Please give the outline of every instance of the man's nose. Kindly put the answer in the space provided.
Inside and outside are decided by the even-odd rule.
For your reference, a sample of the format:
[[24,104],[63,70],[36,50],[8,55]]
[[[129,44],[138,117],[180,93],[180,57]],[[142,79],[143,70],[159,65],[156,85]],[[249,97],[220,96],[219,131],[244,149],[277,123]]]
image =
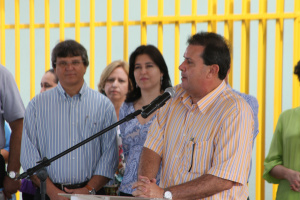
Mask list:
[[180,67],[178,67],[180,71],[184,71],[185,69],[184,62],[183,62],[178,66]]
[[67,62],[66,65],[65,69],[69,70],[73,69],[74,65],[73,66],[72,62]]

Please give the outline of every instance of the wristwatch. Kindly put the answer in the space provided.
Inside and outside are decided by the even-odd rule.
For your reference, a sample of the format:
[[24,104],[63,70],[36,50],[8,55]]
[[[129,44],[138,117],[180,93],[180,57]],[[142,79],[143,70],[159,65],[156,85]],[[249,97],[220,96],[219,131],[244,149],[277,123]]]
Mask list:
[[7,175],[12,179],[18,178],[16,177],[20,174],[19,173],[14,171],[11,171],[7,172]]
[[163,198],[168,199],[172,199],[172,193],[169,191],[165,191],[163,197]]
[[90,195],[91,194],[92,195],[96,195],[96,193],[95,189],[88,185],[86,185],[85,188],[87,188]]

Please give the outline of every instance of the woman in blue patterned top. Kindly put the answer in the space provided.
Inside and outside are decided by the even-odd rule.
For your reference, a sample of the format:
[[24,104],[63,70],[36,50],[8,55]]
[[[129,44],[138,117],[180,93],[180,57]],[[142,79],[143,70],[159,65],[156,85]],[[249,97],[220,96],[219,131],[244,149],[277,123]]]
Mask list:
[[[125,101],[120,110],[120,114],[119,115],[120,119],[150,103],[158,96],[163,93],[167,87],[171,87],[171,83],[166,63],[162,55],[158,49],[151,45],[140,45],[131,55],[129,61],[129,77],[133,86],[133,90],[129,92]],[[121,124],[120,128],[126,165],[124,176],[119,189],[121,196],[132,196],[133,189],[132,188],[132,184],[137,181],[138,166],[142,149],[147,136],[148,129],[155,117],[155,112],[145,119],[140,116],[140,115],[128,122]],[[160,178],[160,171],[156,178],[158,185]]]

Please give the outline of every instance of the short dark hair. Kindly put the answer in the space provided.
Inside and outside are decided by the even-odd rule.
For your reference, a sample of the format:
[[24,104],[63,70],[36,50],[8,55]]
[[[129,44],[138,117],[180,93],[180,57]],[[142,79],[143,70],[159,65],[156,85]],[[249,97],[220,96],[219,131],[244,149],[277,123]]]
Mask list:
[[204,46],[204,50],[202,55],[205,65],[209,65],[216,64],[219,66],[219,71],[218,76],[221,80],[225,79],[225,78],[230,67],[231,59],[230,54],[230,50],[229,45],[228,45],[226,40],[220,35],[215,33],[209,32],[199,32],[201,33],[197,33],[189,38],[187,42],[190,45],[197,45]]
[[300,59],[294,69],[294,74],[298,76],[298,80],[300,81]]
[[155,46],[151,45],[142,45],[138,47],[137,47],[134,52],[130,55],[129,62],[129,78],[132,84],[133,88],[133,90],[128,93],[125,102],[132,102],[140,98],[141,96],[141,91],[139,87],[137,89],[134,74],[135,63],[137,56],[144,54],[148,55],[154,63],[158,66],[160,70],[163,74],[163,78],[161,88],[161,90],[165,90],[166,88],[171,87],[171,81],[169,75],[167,66],[165,61],[162,55],[158,49]]
[[53,68],[48,70],[44,73],[48,73],[49,72],[53,74],[55,78],[55,82],[57,85],[59,80],[58,77],[55,72]]
[[66,40],[57,44],[52,51],[51,62],[52,60],[52,67],[55,68],[56,68],[56,63],[57,57],[68,57],[81,56],[84,65],[86,68],[89,64],[87,52],[85,48],[79,43],[74,40]]

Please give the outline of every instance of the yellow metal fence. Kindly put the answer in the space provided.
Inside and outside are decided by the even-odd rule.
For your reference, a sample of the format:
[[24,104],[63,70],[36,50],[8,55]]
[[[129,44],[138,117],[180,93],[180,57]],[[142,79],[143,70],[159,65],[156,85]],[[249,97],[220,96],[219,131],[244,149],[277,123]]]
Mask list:
[[[93,89],[95,82],[94,76],[95,68],[95,27],[106,27],[107,41],[106,51],[107,55],[106,62],[110,64],[112,55],[112,27],[123,27],[123,59],[127,61],[129,55],[128,50],[129,26],[140,26],[141,32],[141,44],[147,44],[147,27],[150,25],[157,25],[157,46],[163,52],[163,42],[164,38],[163,29],[165,25],[172,24],[175,26],[174,33],[174,85],[178,84],[180,75],[178,68],[180,60],[179,50],[180,48],[180,24],[191,24],[190,34],[196,33],[198,23],[207,23],[207,31],[217,32],[217,23],[224,22],[224,35],[233,47],[233,32],[234,22],[241,21],[241,50],[240,55],[241,59],[240,84],[240,88],[241,92],[249,93],[249,73],[250,23],[252,21],[258,21],[257,78],[257,97],[259,104],[259,128],[260,132],[256,140],[257,145],[255,158],[256,160],[256,166],[255,197],[256,200],[261,200],[265,199],[265,183],[262,177],[265,154],[266,83],[266,34],[268,20],[276,20],[276,24],[274,80],[274,129],[282,107],[282,84],[283,62],[283,28],[284,20],[291,19],[294,21],[293,33],[293,64],[295,65],[300,58],[300,0],[294,0],[294,12],[284,12],[284,0],[276,0],[276,13],[267,13],[267,0],[259,0],[259,13],[250,13],[250,0],[242,0],[242,12],[239,14],[234,13],[234,0],[225,0],[224,7],[224,14],[217,14],[217,0],[208,0],[207,15],[201,15],[197,14],[197,4],[200,2],[196,0],[191,0],[191,15],[188,16],[179,14],[182,1],[178,0],[174,0],[175,4],[175,16],[164,16],[164,0],[157,0],[157,16],[148,16],[148,0],[141,0],[140,19],[135,21],[129,20],[129,0],[121,1],[124,12],[124,16],[122,21],[112,21],[112,1],[106,0],[107,12],[107,17],[106,21],[95,21],[95,0],[90,0],[89,22],[80,22],[80,16],[81,12],[80,5],[80,0],[75,0],[75,23],[65,23],[65,12],[66,6],[64,0],[59,0],[59,23],[50,23],[50,0],[44,0],[45,11],[44,12],[45,22],[41,24],[35,23],[35,0],[29,0],[29,24],[20,24],[20,0],[15,0],[15,20],[14,24],[5,24],[5,0],[0,0],[0,58],[1,64],[5,65],[6,57],[5,47],[6,45],[6,38],[5,31],[9,29],[14,29],[15,33],[15,79],[20,89],[20,29],[29,29],[30,41],[30,99],[35,95],[35,62],[36,58],[35,51],[35,29],[44,29],[45,33],[45,70],[50,69],[50,29],[59,28],[60,41],[65,39],[65,29],[70,27],[75,28],[75,39],[80,42],[80,36],[81,28],[89,28],[90,32],[90,85]],[[294,75],[292,94],[293,92],[292,103],[293,107],[299,106],[300,98],[300,94],[299,83]],[[231,72],[229,81],[232,85],[233,80]],[[273,198],[275,197],[276,187],[274,185],[273,194]]]

